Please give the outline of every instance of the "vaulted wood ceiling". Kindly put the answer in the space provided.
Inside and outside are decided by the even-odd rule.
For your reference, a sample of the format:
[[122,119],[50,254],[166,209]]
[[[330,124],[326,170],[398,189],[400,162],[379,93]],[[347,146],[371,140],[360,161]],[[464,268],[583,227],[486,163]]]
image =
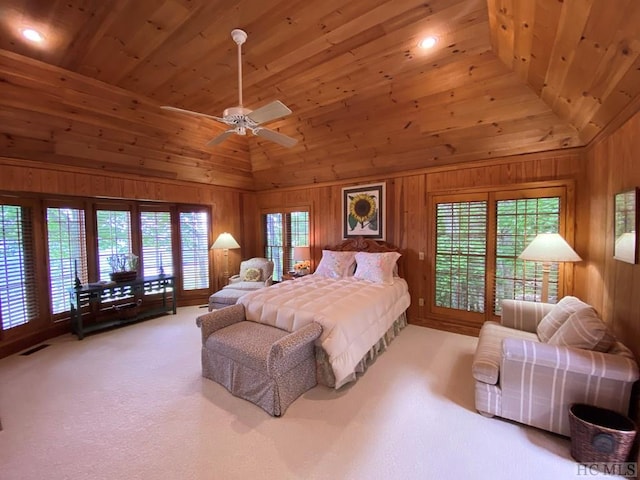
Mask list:
[[[243,49],[244,106],[254,109],[277,98],[290,107],[294,114],[267,125],[300,140],[291,150],[255,137],[235,137],[219,146],[190,145],[204,161],[229,163],[230,150],[248,153],[256,190],[340,180],[516,154],[588,145],[614,118],[637,106],[640,93],[640,3],[635,0],[421,0],[318,1],[216,0],[3,0],[0,10],[0,48],[87,76],[151,99],[151,104],[175,106],[219,116],[225,108],[237,105],[236,47],[229,35],[232,28],[242,28],[250,35]],[[191,123],[201,132],[204,123],[212,138],[225,129],[215,121],[194,119],[157,109],[158,121]],[[37,47],[21,38],[20,29],[27,26],[39,28],[47,40]],[[417,42],[426,35],[436,35],[439,41],[432,50],[420,50]],[[160,150],[172,142],[168,137],[157,142]]]

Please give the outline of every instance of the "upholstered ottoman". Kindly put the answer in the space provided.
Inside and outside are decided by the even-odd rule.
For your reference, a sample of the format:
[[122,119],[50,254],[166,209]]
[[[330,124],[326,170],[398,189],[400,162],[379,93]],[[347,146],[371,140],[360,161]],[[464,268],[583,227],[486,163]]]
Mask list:
[[313,322],[293,332],[282,330],[272,326],[245,320],[244,305],[238,304],[197,317],[197,325],[201,328],[202,338],[202,376],[221,384],[235,396],[248,400],[275,417],[283,415],[289,405],[302,394],[317,384],[314,345],[315,341],[322,333],[321,325]]
[[249,292],[249,290],[243,290],[227,288],[223,288],[210,296],[209,299],[208,310],[211,311],[215,309],[220,309],[231,305],[235,305],[239,297]]

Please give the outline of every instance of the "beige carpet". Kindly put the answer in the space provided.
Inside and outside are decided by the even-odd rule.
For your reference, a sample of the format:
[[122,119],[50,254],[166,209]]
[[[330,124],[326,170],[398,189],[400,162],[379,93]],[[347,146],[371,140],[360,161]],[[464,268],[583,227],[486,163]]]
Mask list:
[[281,418],[272,418],[256,406],[230,395],[224,388],[200,376],[200,332],[194,318],[207,310],[190,307],[179,309],[179,313],[88,336],[82,342],[67,334],[47,342],[52,345],[29,356],[16,355],[0,360],[0,415],[5,430],[0,431],[0,478],[4,480],[105,479],[367,479],[576,479],[579,469],[569,454],[570,440],[514,423],[483,417],[475,412],[470,365],[476,342],[474,338],[409,325],[359,381],[340,392],[318,386],[300,397]]

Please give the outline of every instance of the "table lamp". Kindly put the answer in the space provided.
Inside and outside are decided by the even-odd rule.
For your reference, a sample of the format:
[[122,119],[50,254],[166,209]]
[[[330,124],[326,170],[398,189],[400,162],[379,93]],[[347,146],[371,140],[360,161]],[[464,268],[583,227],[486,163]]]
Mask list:
[[564,262],[576,262],[582,260],[566,241],[557,233],[543,233],[537,235],[534,239],[523,251],[518,258],[522,260],[528,260],[542,262],[543,277],[541,299],[542,302],[548,302],[548,291],[549,275],[551,263]]
[[306,262],[310,260],[310,247],[308,246],[297,246],[293,248],[293,252],[294,262]]

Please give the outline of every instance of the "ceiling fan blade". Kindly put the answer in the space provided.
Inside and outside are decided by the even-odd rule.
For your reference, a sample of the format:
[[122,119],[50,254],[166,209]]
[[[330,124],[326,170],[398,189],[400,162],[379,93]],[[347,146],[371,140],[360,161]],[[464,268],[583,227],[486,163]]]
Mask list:
[[294,146],[298,141],[297,139],[290,137],[268,129],[259,127],[254,130],[254,134],[261,137],[279,144],[285,147],[290,148]]
[[278,100],[276,100],[255,110],[247,115],[247,117],[258,124],[273,120],[291,114],[292,112],[288,107]]
[[228,137],[235,133],[235,130],[231,129],[226,131],[209,141],[206,145],[207,146],[211,146],[219,144],[225,140]]
[[213,119],[217,121],[225,123],[224,119],[222,118],[211,115],[193,111],[169,106],[162,106],[159,108],[166,110],[178,112],[196,116],[204,117]]

